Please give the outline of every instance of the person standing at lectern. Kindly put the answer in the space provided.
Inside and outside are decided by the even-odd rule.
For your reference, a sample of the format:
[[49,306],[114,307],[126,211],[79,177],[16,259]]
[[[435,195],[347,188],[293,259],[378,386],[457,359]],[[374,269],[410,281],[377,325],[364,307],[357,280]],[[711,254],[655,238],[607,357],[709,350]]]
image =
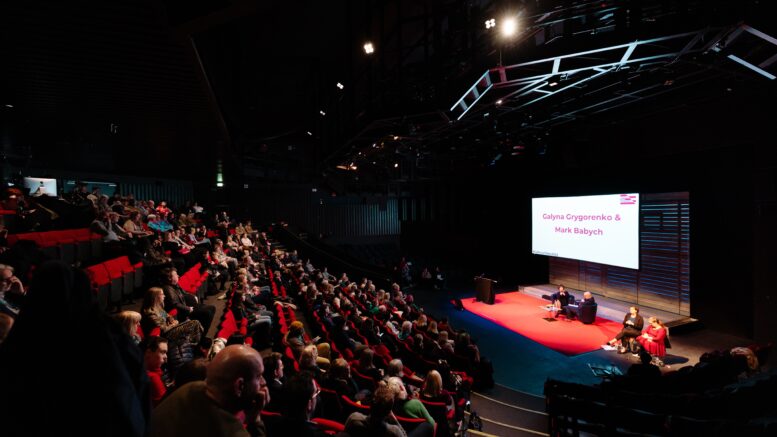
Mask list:
[[559,285],[557,292],[552,294],[551,297],[553,304],[558,310],[554,317],[558,317],[559,314],[564,314],[567,318],[572,319],[576,318],[577,314],[575,310],[569,307],[570,304],[575,305],[575,298],[565,290],[564,285]]

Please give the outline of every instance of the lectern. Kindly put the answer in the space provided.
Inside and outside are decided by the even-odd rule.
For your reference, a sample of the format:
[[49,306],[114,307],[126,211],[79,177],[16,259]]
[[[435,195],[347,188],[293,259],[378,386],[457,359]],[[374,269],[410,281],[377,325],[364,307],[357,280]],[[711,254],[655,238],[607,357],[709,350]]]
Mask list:
[[493,289],[493,285],[497,281],[481,276],[476,276],[475,279],[476,301],[481,301],[489,305],[493,305],[495,301],[495,295]]

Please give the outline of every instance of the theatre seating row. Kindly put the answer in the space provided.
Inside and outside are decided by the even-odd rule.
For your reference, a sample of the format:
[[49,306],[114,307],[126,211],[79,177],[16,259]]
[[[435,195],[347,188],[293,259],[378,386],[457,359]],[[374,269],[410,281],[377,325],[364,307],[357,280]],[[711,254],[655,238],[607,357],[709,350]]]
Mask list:
[[208,280],[209,272],[206,270],[202,273],[202,263],[197,263],[184,273],[184,274],[180,276],[178,284],[184,291],[197,296],[201,303],[205,300],[208,287]]
[[112,307],[119,308],[123,300],[131,299],[135,289],[143,286],[143,266],[142,262],[131,264],[127,256],[122,256],[86,268],[85,270],[90,278],[94,290],[97,295],[99,305],[102,311]]
[[13,234],[7,236],[8,247],[11,247],[19,241],[24,240],[35,242],[48,257],[61,260],[69,264],[77,262],[84,262],[90,259],[99,259],[102,255],[102,236],[93,233],[87,228],[81,229],[61,230],[41,232],[36,232]]
[[772,370],[743,381],[701,393],[641,393],[629,391],[613,391],[601,386],[588,386],[549,379],[545,384],[546,407],[548,415],[550,435],[647,435],[672,436],[700,435],[709,436],[739,435],[756,436],[773,436],[777,430],[777,420],[773,419],[773,406],[762,401],[769,397],[777,387],[777,372]]

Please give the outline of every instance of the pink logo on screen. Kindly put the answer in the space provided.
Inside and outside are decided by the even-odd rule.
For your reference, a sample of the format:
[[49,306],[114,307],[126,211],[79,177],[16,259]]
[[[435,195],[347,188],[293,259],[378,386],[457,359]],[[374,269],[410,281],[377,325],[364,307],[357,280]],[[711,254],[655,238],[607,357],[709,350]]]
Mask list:
[[620,204],[623,205],[632,205],[636,204],[637,200],[637,195],[620,194]]

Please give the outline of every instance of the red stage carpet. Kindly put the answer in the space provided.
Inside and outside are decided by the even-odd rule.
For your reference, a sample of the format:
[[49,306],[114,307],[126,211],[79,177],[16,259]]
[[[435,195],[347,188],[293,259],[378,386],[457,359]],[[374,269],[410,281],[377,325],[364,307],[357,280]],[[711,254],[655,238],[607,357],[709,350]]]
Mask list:
[[567,321],[564,316],[560,316],[556,322],[550,322],[543,319],[548,316],[548,312],[540,308],[550,302],[523,294],[516,291],[496,295],[495,305],[488,305],[481,302],[475,302],[475,298],[461,299],[465,309],[505,327],[521,335],[531,339],[549,348],[568,355],[575,355],[598,349],[621,330],[623,324],[597,317],[594,324],[586,325],[578,321]]

